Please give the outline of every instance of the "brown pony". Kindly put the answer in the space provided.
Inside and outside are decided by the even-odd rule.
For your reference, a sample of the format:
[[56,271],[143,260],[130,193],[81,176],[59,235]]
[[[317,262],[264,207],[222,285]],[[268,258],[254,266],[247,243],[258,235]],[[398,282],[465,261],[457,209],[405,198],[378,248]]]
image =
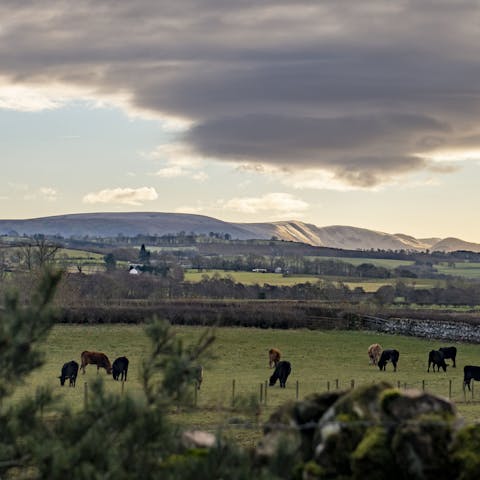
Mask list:
[[278,349],[272,348],[269,351],[269,366],[271,369],[274,365],[276,367],[281,357],[281,353]]
[[379,359],[382,352],[382,348],[380,344],[376,343],[371,345],[368,348],[368,355],[370,360],[369,364],[377,365]]
[[112,374],[112,366],[108,358],[104,353],[98,352],[86,351],[81,352],[81,364],[80,369],[83,370],[83,374],[85,374],[85,367],[89,364],[93,364],[97,366],[97,374],[99,369],[104,367],[108,374]]

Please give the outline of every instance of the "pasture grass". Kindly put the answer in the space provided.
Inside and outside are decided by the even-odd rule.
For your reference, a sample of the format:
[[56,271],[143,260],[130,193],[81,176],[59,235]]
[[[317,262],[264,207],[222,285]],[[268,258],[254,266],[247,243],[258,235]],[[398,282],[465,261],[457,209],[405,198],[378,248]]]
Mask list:
[[314,260],[331,261],[339,261],[344,263],[348,263],[357,266],[363,264],[372,264],[378,267],[383,267],[389,269],[393,269],[400,266],[406,266],[413,265],[415,261],[409,260],[400,260],[380,258],[372,258],[350,257],[335,257],[313,256],[306,256],[309,260],[316,261]]
[[[450,379],[452,383],[452,396],[460,413],[470,422],[480,420],[480,387],[478,383],[473,401],[470,394],[465,398],[462,390],[463,366],[467,364],[480,365],[480,345],[454,343],[458,350],[457,368],[448,368],[446,373],[426,373],[428,352],[447,343],[437,341],[367,332],[337,331],[284,330],[244,328],[216,328],[216,339],[211,350],[213,357],[204,363],[204,381],[197,397],[197,408],[173,409],[170,413],[175,422],[185,426],[202,428],[211,431],[221,430],[246,446],[252,446],[261,436],[261,422],[265,422],[276,406],[295,399],[298,385],[299,399],[310,393],[336,389],[336,380],[340,389],[349,389],[353,380],[356,386],[386,380],[394,386],[422,389],[424,380],[426,390],[448,397]],[[96,367],[89,364],[85,375],[79,373],[76,388],[61,387],[58,378],[62,364],[72,359],[80,363],[80,353],[84,350],[96,350],[105,352],[112,362],[118,356],[125,355],[131,360],[125,392],[142,401],[143,395],[140,378],[140,367],[150,348],[149,342],[141,325],[56,325],[52,331],[46,344],[46,362],[43,367],[29,376],[25,385],[17,389],[9,401],[17,402],[27,394],[34,394],[36,387],[48,385],[53,389],[60,403],[69,404],[74,411],[84,407],[84,385],[97,377]],[[284,390],[277,385],[267,389],[267,404],[248,412],[241,405],[252,405],[259,399],[260,388],[273,372],[268,367],[268,349],[273,346],[281,349],[284,359],[292,362],[292,373]],[[386,373],[368,364],[367,347],[376,341],[386,348],[396,348],[401,352],[397,372],[388,363]],[[187,344],[196,340],[206,327],[173,327],[177,334]],[[102,368],[99,374],[104,380],[107,391],[121,393],[121,382],[115,382]],[[235,408],[232,408],[233,382],[235,380]]]
[[407,285],[417,288],[431,288],[444,285],[445,281],[434,279],[421,279],[401,278],[379,279],[372,279],[345,277],[308,275],[293,275],[283,276],[282,274],[240,271],[216,270],[205,270],[201,272],[191,269],[185,272],[185,280],[191,282],[197,282],[201,281],[204,275],[212,276],[218,274],[220,278],[231,277],[235,282],[247,285],[262,285],[267,284],[277,286],[291,286],[302,283],[315,283],[320,280],[329,281],[337,284],[341,282],[353,289],[356,287],[361,287],[367,292],[376,292],[381,286],[388,285],[395,285],[397,281],[401,280]]
[[476,262],[455,262],[454,265],[456,266],[452,266],[447,263],[441,263],[435,266],[439,273],[472,279],[480,279],[480,263]]
[[62,257],[62,256],[66,257],[70,259],[76,259],[97,260],[103,262],[104,255],[98,253],[85,250],[81,250],[66,248],[60,248],[57,253],[57,257]]
[[305,282],[315,283],[321,278],[313,275],[295,275],[283,276],[282,274],[241,271],[215,270],[204,270],[201,272],[191,269],[185,271],[185,280],[193,283],[200,282],[203,276],[206,275],[210,277],[217,274],[222,278],[231,277],[235,282],[247,285],[261,285],[266,284],[278,286],[292,286],[301,283],[307,283]]

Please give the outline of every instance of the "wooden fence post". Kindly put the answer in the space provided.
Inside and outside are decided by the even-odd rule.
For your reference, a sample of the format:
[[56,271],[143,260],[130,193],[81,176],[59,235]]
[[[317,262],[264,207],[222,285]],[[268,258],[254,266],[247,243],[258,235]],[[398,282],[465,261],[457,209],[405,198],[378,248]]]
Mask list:
[[335,380],[336,386],[336,390],[340,389],[339,388],[339,380],[337,379]]
[[401,383],[399,380],[397,383],[397,388],[400,389],[401,387]]
[[449,399],[453,398],[452,397],[452,381],[453,380],[449,379]]
[[354,389],[355,385],[355,381],[353,378],[351,381],[351,389]]
[[330,381],[327,381],[327,390],[329,393],[330,389]]
[[422,380],[422,391],[425,392],[425,380]]
[[297,379],[296,384],[296,400],[298,400],[299,396],[299,382]]
[[235,398],[235,379],[233,379],[232,382],[232,399],[231,403],[233,407],[234,406]]
[[263,401],[263,383],[260,383],[260,405]]

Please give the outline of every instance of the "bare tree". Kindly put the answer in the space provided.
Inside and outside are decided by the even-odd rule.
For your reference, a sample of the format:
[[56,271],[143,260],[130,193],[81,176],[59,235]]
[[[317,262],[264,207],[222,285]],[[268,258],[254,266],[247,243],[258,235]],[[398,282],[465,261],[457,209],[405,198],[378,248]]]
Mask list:
[[19,249],[23,262],[28,270],[31,270],[35,268],[41,268],[54,262],[56,254],[61,247],[61,246],[48,240],[44,235],[35,235],[32,239],[28,239],[28,241],[19,245]]

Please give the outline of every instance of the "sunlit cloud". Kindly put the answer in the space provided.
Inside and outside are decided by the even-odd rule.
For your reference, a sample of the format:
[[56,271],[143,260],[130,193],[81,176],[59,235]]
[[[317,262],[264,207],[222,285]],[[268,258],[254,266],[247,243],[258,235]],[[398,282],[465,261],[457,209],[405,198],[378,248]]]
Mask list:
[[141,187],[139,188],[121,188],[105,189],[98,192],[93,192],[89,193],[83,197],[83,202],[89,204],[105,203],[138,206],[143,204],[145,202],[155,200],[159,197],[154,187]]
[[170,178],[187,177],[196,181],[202,182],[208,179],[208,174],[202,170],[207,160],[195,154],[187,145],[177,143],[170,143],[157,146],[154,150],[144,155],[146,157],[164,164],[153,174],[161,178]]
[[177,213],[195,214],[199,214],[203,212],[204,211],[204,207],[200,205],[195,205],[197,206],[191,205],[183,205],[185,206],[180,206],[174,209],[174,212]]
[[447,162],[452,163],[457,162],[476,161],[480,160],[480,149],[459,149],[457,150],[446,150],[423,153],[422,155],[430,159],[435,162],[443,163]]
[[[328,1],[322,2],[273,1],[253,2],[223,2],[204,0],[200,16],[189,1],[153,1],[118,2],[117,8],[106,9],[102,2],[52,2],[41,0],[34,2],[0,2],[0,14],[3,20],[0,32],[0,109],[35,111],[59,109],[73,101],[87,102],[92,108],[119,107],[130,117],[157,120],[161,130],[173,132],[177,144],[160,147],[157,153],[159,178],[189,177],[203,182],[207,169],[194,166],[199,162],[250,163],[261,174],[267,164],[281,170],[309,172],[293,179],[295,188],[376,189],[403,182],[408,176],[432,171],[431,163],[451,163],[479,159],[478,152],[440,152],[435,156],[415,153],[440,148],[475,147],[475,126],[480,111],[477,3],[469,0],[456,2],[454,9],[449,2]],[[453,169],[436,170],[437,174],[450,174]],[[128,42],[116,41],[128,32]],[[382,38],[381,46],[371,38]]]
[[224,209],[235,211],[245,214],[250,214],[267,213],[273,216],[278,216],[279,214],[283,216],[299,216],[309,208],[308,203],[288,193],[269,193],[258,197],[239,197],[231,199],[224,204]]
[[52,202],[56,201],[58,197],[58,192],[55,188],[46,186],[38,188],[32,188],[30,185],[26,184],[12,182],[8,182],[8,187],[16,194],[20,194],[23,200],[30,201],[38,199],[45,200]]
[[156,171],[155,175],[161,178],[173,178],[183,176],[186,174],[185,170],[179,165],[168,165],[170,166],[163,167]]
[[54,188],[48,187],[41,187],[39,190],[40,194],[47,200],[52,202],[57,200],[58,193]]
[[36,90],[26,87],[11,85],[4,86],[0,86],[0,109],[14,110],[18,111],[31,112],[61,108],[66,102],[66,98],[62,98],[58,95],[49,95],[45,92],[41,90]]
[[199,182],[205,182],[209,177],[207,173],[202,171],[200,172],[198,172],[192,175],[192,179]]

